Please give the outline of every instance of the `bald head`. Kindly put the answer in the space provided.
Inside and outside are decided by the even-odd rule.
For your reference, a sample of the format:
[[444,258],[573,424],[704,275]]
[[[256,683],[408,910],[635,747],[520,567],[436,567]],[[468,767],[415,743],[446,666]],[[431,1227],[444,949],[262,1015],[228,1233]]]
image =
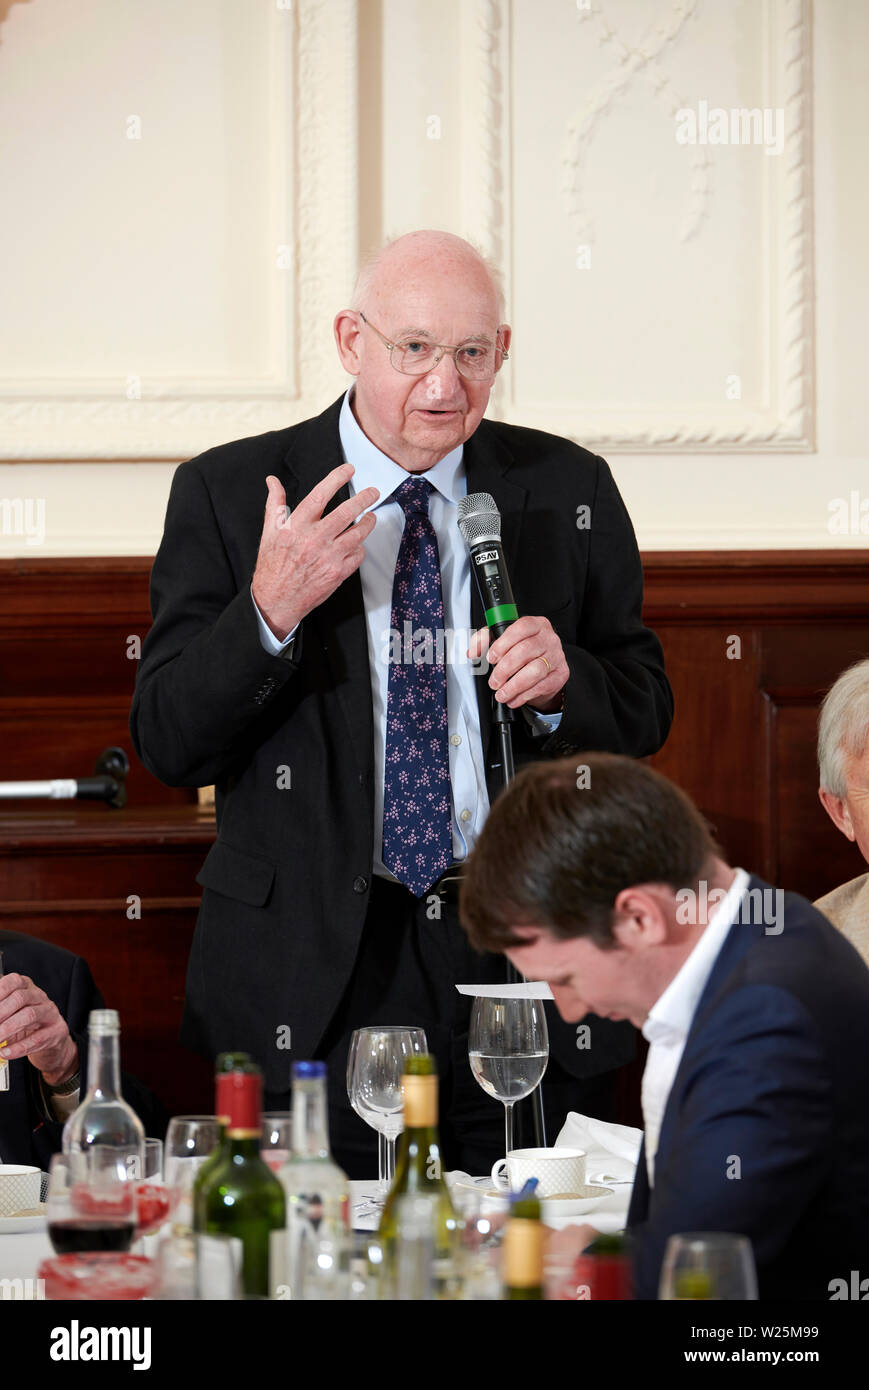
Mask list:
[[468,276],[482,287],[488,287],[494,296],[496,320],[500,324],[504,315],[504,296],[498,269],[469,242],[451,233],[437,230],[417,230],[390,240],[366,258],[359,269],[351,301],[353,307],[374,315],[377,311],[378,292],[384,284],[390,289],[396,279],[406,282],[422,276]]

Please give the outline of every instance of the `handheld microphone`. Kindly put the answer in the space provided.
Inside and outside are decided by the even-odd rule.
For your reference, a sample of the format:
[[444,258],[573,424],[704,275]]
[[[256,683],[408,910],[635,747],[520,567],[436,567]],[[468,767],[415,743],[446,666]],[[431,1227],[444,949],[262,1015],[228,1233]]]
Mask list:
[[491,641],[495,641],[519,615],[514,599],[501,546],[501,517],[494,499],[487,493],[473,493],[460,500],[458,506],[458,526],[470,552],[471,566],[485,613],[486,624],[490,632]]
[[[458,502],[458,526],[470,552],[471,565],[484,611],[492,643],[519,617],[501,547],[501,515],[491,494],[482,492],[468,495]],[[501,760],[501,780],[505,788],[513,780],[514,767],[511,726],[516,716],[508,704],[493,699],[493,717],[499,733]],[[536,1147],[546,1147],[546,1135],[540,1086],[527,1098],[531,1108]],[[522,978],[508,961],[506,978],[512,983]]]

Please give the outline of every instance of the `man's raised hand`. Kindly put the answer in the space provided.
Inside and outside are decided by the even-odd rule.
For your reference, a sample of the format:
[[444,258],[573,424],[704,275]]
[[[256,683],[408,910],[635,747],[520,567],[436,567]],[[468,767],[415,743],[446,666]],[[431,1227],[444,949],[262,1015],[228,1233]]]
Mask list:
[[273,634],[282,642],[299,622],[330,595],[362,563],[365,542],[377,521],[372,512],[360,516],[380,498],[377,488],[369,487],[323,516],[327,503],[353,477],[353,465],[345,464],[331,471],[288,515],[285,490],[277,478],[270,476],[266,479],[269,492],[252,589],[254,600]]

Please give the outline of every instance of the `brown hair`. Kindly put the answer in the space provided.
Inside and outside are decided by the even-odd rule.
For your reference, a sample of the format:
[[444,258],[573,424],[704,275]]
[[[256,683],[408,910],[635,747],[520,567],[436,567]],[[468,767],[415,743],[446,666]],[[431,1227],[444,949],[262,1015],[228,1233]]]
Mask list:
[[526,766],[494,804],[463,876],[459,904],[460,918],[473,945],[479,950],[500,951],[521,941],[513,929],[519,925],[544,927],[556,938],[588,937],[601,949],[614,947],[611,925],[613,904],[621,889],[644,883],[665,883],[677,890],[696,886],[709,859],[721,853],[703,816],[681,789],[643,763],[618,755],[590,753]]

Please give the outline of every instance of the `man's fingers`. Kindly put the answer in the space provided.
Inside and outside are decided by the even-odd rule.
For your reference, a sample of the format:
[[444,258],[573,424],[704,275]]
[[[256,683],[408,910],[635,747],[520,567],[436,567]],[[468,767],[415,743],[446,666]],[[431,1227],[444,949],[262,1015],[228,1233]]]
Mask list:
[[268,494],[265,509],[265,519],[267,525],[270,521],[276,526],[280,526],[286,521],[288,512],[285,489],[278,479],[270,474],[266,479]]
[[[337,537],[350,528],[362,514],[375,504],[379,497],[379,491],[373,487],[369,487],[342,503],[322,519],[324,534]],[[371,530],[377,519],[372,516]]]
[[43,992],[34,988],[29,980],[22,979],[21,985],[13,989],[2,1001],[0,1005],[0,1037],[4,1037],[28,1027],[32,1027],[38,1020],[37,1007],[42,1004],[51,1004]]
[[35,1033],[29,1033],[24,1037],[8,1043],[2,1049],[5,1058],[11,1061],[40,1052],[48,1047],[55,1047],[60,1045],[63,1040],[63,1035],[56,1026],[39,1028]]
[[327,504],[338,491],[349,482],[355,470],[351,464],[342,464],[325,476],[295,507],[295,515],[310,524],[320,519]]
[[512,622],[493,645],[490,655],[491,663],[498,663],[519,641],[535,638],[540,632],[546,620],[526,615]]
[[470,659],[474,660],[486,653],[489,647],[490,639],[490,634],[488,628],[484,628],[476,631],[471,637],[468,650],[468,655]]

